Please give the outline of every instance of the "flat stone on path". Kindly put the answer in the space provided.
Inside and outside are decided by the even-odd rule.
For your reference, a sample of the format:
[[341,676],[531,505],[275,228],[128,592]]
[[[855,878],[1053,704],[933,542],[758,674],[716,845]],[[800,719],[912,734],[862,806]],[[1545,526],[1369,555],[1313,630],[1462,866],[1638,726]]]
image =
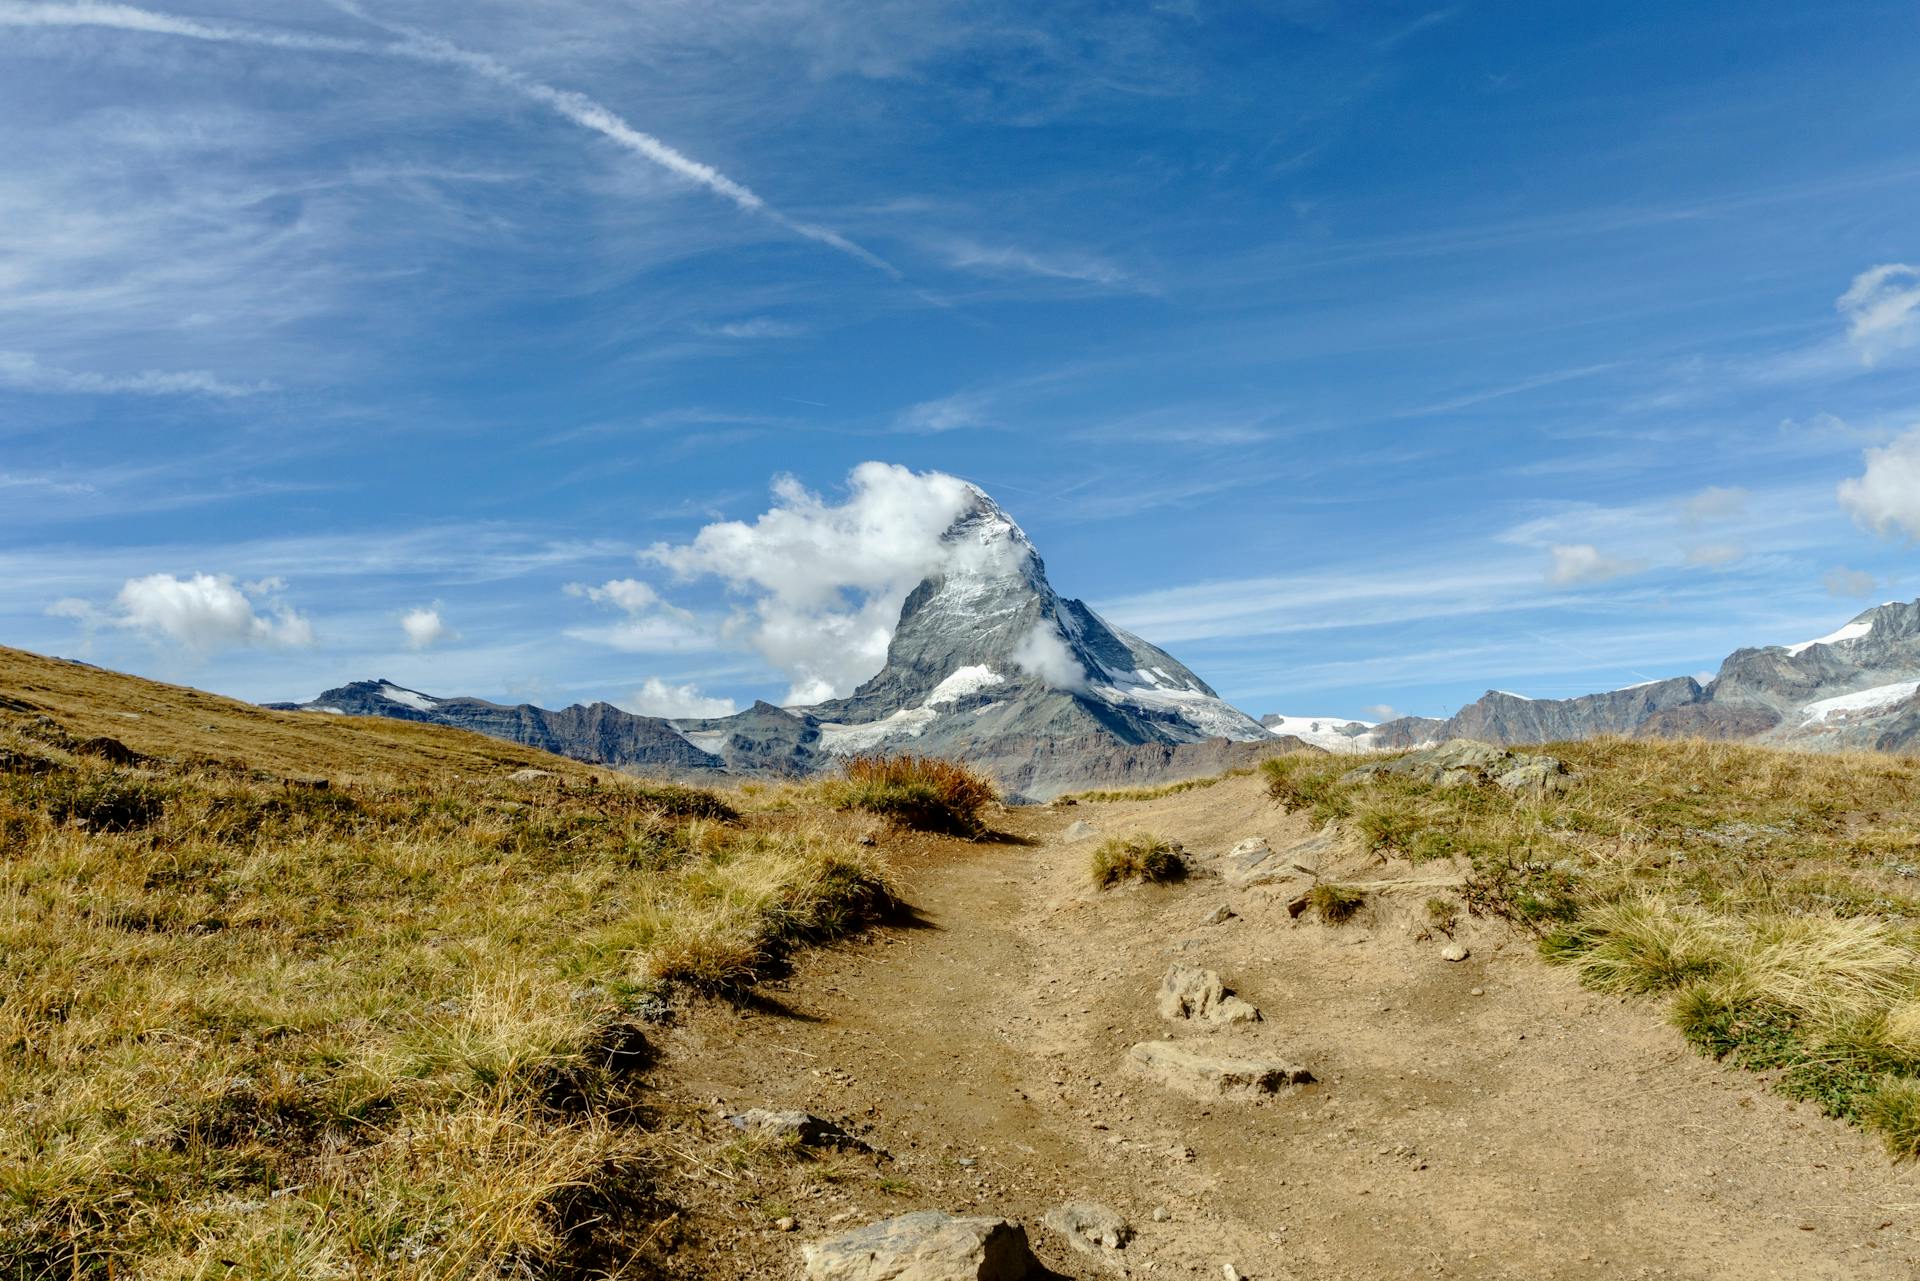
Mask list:
[[1211,1055],[1172,1041],[1151,1041],[1135,1044],[1128,1052],[1127,1067],[1172,1090],[1203,1100],[1252,1100],[1271,1095],[1289,1086],[1312,1083],[1315,1078],[1303,1067],[1262,1060]]
[[1099,829],[1091,823],[1084,820],[1077,820],[1066,828],[1063,834],[1063,839],[1070,842],[1085,839],[1097,834]]
[[920,1211],[867,1225],[833,1238],[809,1243],[802,1248],[806,1281],[1023,1281],[1039,1268],[1021,1225],[993,1217],[956,1217],[940,1211]]

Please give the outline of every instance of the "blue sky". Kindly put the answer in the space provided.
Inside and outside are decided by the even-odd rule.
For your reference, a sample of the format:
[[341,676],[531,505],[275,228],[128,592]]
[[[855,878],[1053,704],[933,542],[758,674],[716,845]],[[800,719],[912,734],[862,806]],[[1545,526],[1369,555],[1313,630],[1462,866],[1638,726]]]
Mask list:
[[[895,470],[847,480],[867,460],[976,481],[1023,523],[1060,589],[1170,649],[1250,712],[1440,714],[1492,686],[1553,697],[1707,668],[1736,645],[1803,640],[1886,598],[1920,596],[1920,14],[1902,4],[1010,4],[932,0],[708,0],[107,5],[0,0],[0,640],[255,699],[298,697],[374,674],[435,692],[688,711],[788,696],[806,681],[805,647],[845,649],[900,588],[902,525],[927,482]],[[740,569],[706,526],[746,521]]]

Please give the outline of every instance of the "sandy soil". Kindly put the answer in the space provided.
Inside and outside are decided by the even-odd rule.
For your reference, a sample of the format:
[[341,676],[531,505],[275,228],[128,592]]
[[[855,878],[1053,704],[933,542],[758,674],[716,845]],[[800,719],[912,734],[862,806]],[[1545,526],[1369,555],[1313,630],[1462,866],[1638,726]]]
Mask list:
[[[1115,1267],[1074,1255],[1039,1222],[1061,1200],[1098,1199],[1125,1213],[1139,1235],[1116,1261],[1135,1276],[1219,1278],[1229,1262],[1246,1278],[1911,1278],[1920,1274],[1920,1173],[1892,1166],[1873,1139],[1768,1092],[1761,1078],[1695,1057],[1649,1003],[1622,1003],[1584,990],[1498,924],[1466,920],[1456,932],[1472,956],[1450,964],[1425,926],[1434,869],[1346,864],[1322,873],[1389,883],[1357,922],[1334,928],[1285,910],[1305,883],[1230,891],[1218,879],[1096,892],[1085,875],[1092,839],[1065,841],[1066,826],[1083,818],[1105,835],[1154,830],[1206,855],[1257,834],[1284,851],[1311,834],[1268,803],[1251,777],[1161,800],[1009,812],[1005,822],[1032,845],[910,841],[902,851],[915,921],[810,956],[756,1008],[696,1007],[664,1036],[660,1085],[684,1147],[682,1204],[699,1203],[677,1263],[690,1276],[797,1277],[800,1241],[920,1207],[1001,1214],[1024,1222],[1041,1257],[1064,1277],[1114,1276]],[[1162,1091],[1122,1068],[1129,1044],[1170,1035],[1307,1065],[1320,1083],[1261,1104],[1204,1104]],[[807,1161],[741,1144],[721,1114],[754,1106],[805,1108],[848,1125],[877,1150]],[[1212,1032],[1163,1022],[1153,1004],[1160,977],[1173,960],[1209,966],[1265,1014],[1262,1024]],[[1220,926],[1199,924],[1221,902],[1238,914]]]

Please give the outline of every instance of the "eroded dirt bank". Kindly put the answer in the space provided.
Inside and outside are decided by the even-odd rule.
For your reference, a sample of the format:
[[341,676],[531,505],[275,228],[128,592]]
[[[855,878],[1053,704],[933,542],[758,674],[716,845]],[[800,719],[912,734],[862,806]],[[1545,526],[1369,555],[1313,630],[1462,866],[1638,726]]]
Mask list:
[[[1698,1059],[1650,1006],[1590,994],[1496,924],[1464,920],[1456,933],[1472,954],[1457,964],[1440,959],[1445,937],[1423,938],[1433,869],[1325,867],[1348,878],[1419,880],[1380,892],[1355,923],[1334,928],[1288,915],[1298,884],[1231,889],[1218,879],[1096,893],[1085,873],[1092,838],[1067,839],[1068,824],[1081,820],[1110,835],[1151,829],[1207,854],[1257,834],[1284,854],[1311,836],[1301,820],[1280,815],[1250,777],[1156,801],[1013,812],[1007,823],[1034,844],[915,843],[903,871],[918,918],[857,943],[808,955],[759,1008],[698,1007],[663,1037],[660,1082],[701,1211],[675,1264],[690,1276],[795,1277],[800,1241],[915,1208],[1002,1214],[1025,1223],[1041,1258],[1065,1277],[1114,1275],[1066,1249],[1039,1222],[1048,1207],[1082,1197],[1121,1209],[1139,1234],[1118,1260],[1136,1276],[1218,1278],[1228,1262],[1247,1278],[1910,1278],[1920,1272],[1920,1176],[1889,1162],[1871,1138],[1767,1092],[1758,1077]],[[1201,1103],[1163,1090],[1124,1070],[1129,1045],[1169,1035],[1307,1064],[1320,1082],[1263,1104]],[[755,1106],[804,1108],[847,1125],[886,1157],[847,1153],[806,1160],[738,1140],[722,1115]],[[1210,1031],[1167,1023],[1154,1010],[1159,978],[1175,960],[1213,969],[1265,1015],[1260,1024]],[[1221,903],[1236,914],[1220,925],[1201,923]]]

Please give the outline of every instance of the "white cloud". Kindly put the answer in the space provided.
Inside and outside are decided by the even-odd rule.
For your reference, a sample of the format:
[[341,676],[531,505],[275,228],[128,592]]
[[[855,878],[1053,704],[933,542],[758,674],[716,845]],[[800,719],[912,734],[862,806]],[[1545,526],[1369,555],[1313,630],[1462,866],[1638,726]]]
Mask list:
[[114,627],[136,632],[156,643],[170,643],[201,656],[225,649],[254,646],[307,646],[314,641],[310,622],[285,604],[266,599],[271,591],[248,591],[264,584],[237,585],[230,575],[197,573],[189,578],[157,573],[125,581],[112,606],[103,610],[74,597],[57,601],[47,612],[95,626]]
[[1841,567],[1835,567],[1824,574],[1822,578],[1823,586],[1828,595],[1840,598],[1857,598],[1873,594],[1879,586],[1879,580],[1869,572]]
[[1071,691],[1083,690],[1087,683],[1087,673],[1070,649],[1056,624],[1046,620],[1038,621],[1011,653],[1012,660],[1022,672],[1039,678],[1052,688]]
[[400,621],[409,648],[418,651],[430,648],[440,643],[458,639],[458,634],[449,628],[443,620],[437,603],[432,606],[417,607],[404,614]]
[[809,703],[849,691],[881,667],[907,592],[963,550],[943,543],[941,535],[976,501],[977,490],[953,476],[869,461],[853,469],[847,500],[831,505],[788,476],[774,482],[774,506],[752,523],[729,521],[708,525],[685,545],[655,544],[644,557],[686,579],[712,575],[752,600],[729,626],[793,682],[786,703]]
[[146,395],[153,396],[198,395],[229,399],[247,397],[271,389],[265,385],[244,385],[225,381],[206,371],[171,372],[150,370],[128,375],[109,375],[44,366],[33,354],[16,351],[0,351],[0,388],[35,393],[98,395]]
[[1920,540],[1920,427],[1914,427],[1884,447],[1866,449],[1864,474],[1843,481],[1838,488],[1838,500],[1859,525],[1885,538],[1895,538],[1903,531],[1909,539]]
[[637,714],[668,718],[706,718],[732,715],[738,708],[732,698],[704,696],[695,684],[670,685],[658,677],[651,677],[620,706]]
[[718,643],[717,629],[706,623],[691,612],[664,601],[649,584],[635,579],[618,579],[596,587],[578,583],[566,584],[565,593],[626,613],[626,620],[610,625],[567,629],[566,635],[627,652],[673,652],[712,647]]
[[1849,289],[1836,302],[1835,306],[1848,323],[1848,338],[1863,362],[1870,365],[1889,353],[1920,343],[1920,269],[1905,263],[1879,264],[1855,277]]
[[1399,718],[1400,714],[1394,706],[1387,704],[1374,704],[1362,709],[1365,714],[1378,722],[1384,723]]
[[1604,556],[1593,544],[1553,545],[1550,549],[1552,564],[1548,580],[1557,586],[1599,583],[1634,573],[1646,567],[1644,562]]

